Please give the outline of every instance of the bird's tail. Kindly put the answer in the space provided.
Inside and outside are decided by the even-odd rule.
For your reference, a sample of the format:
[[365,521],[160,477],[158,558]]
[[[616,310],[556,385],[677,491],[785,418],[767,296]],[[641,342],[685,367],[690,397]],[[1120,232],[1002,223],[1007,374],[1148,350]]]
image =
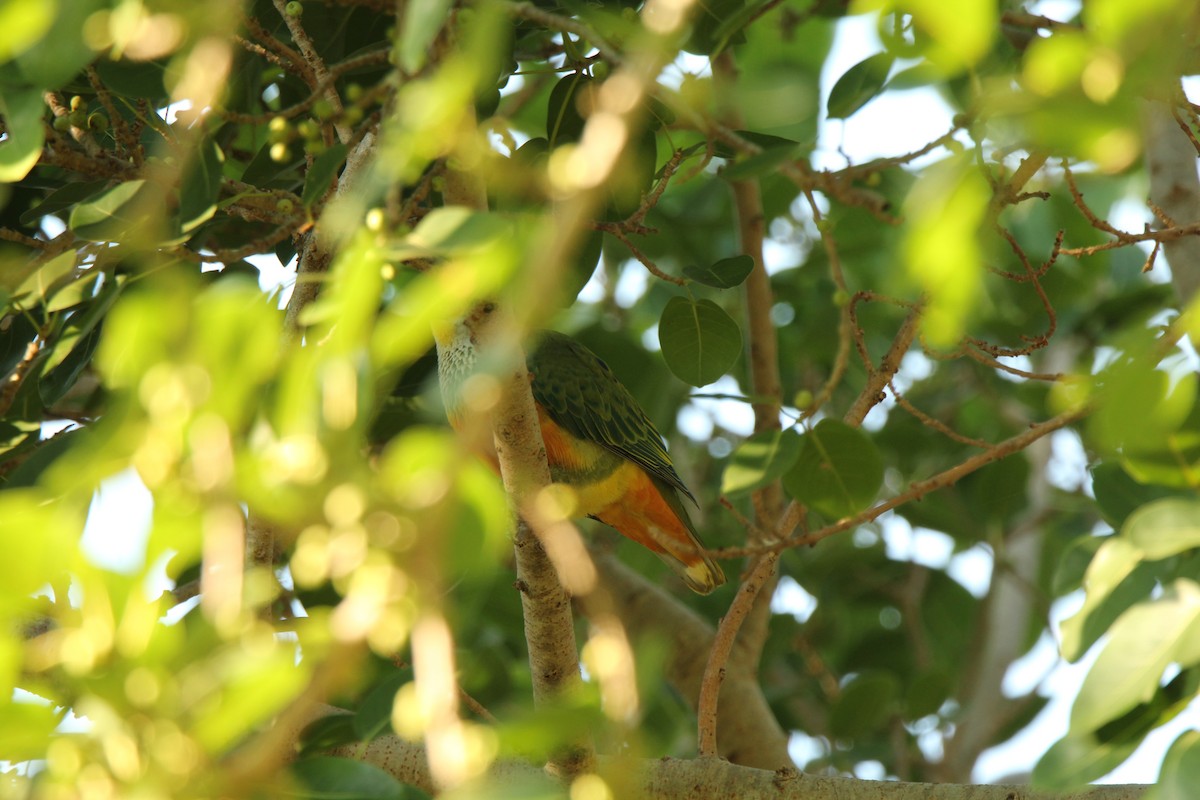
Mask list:
[[708,594],[727,581],[721,568],[703,549],[702,545],[692,537],[697,549],[692,553],[687,554],[655,551],[658,556],[679,576],[692,591],[701,594]]

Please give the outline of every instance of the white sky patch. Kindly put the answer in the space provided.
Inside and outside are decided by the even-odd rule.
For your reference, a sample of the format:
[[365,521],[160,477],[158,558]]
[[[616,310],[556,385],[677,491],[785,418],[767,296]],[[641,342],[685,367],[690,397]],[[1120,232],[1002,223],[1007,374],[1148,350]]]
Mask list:
[[791,576],[784,575],[779,580],[769,606],[774,614],[788,614],[792,616],[800,623],[806,622],[816,610],[818,603],[816,598],[807,591],[795,580]]
[[801,732],[793,731],[789,737],[788,746],[788,753],[796,764],[803,768],[809,763],[828,754],[828,747],[821,739],[809,736]]
[[[878,157],[899,155],[919,149],[950,130],[953,112],[933,89],[918,89],[900,92],[888,92],[874,99],[845,120],[829,120],[825,114],[829,92],[839,78],[854,65],[883,50],[876,31],[876,14],[845,17],[838,23],[834,42],[821,74],[821,120],[818,147],[813,158],[814,168],[840,169],[850,162],[859,163]],[[899,64],[893,71],[904,68]]]
[[982,544],[977,544],[952,556],[946,569],[947,574],[955,580],[977,598],[983,598],[988,592],[995,560],[989,546]]
[[976,597],[983,597],[986,593],[990,582],[994,560],[990,549],[985,545],[979,544],[958,553],[954,552],[955,543],[952,537],[942,532],[921,527],[913,528],[907,520],[893,513],[887,513],[879,519],[888,557],[894,560],[912,562],[934,569],[942,570]]
[[[997,356],[996,360],[1000,363],[1013,368],[1027,372],[1034,372],[1034,364],[1028,355],[1018,355],[1016,356]],[[1015,383],[1025,383],[1028,379],[1022,376],[1002,370],[997,370],[996,373],[1001,379]]]
[[680,408],[676,420],[677,426],[682,433],[694,441],[706,441],[712,438],[714,431],[714,423],[712,415],[700,409],[693,403],[689,403]]
[[142,567],[151,524],[153,503],[151,495],[133,469],[129,468],[105,480],[94,495],[80,543],[81,550],[94,565],[116,572],[129,573]]
[[632,308],[645,294],[648,283],[649,273],[642,264],[630,259],[622,264],[613,295],[617,304],[623,308]]
[[[753,432],[754,424],[753,408],[744,401],[692,396],[689,405],[704,414],[730,432],[742,436],[749,436]],[[706,395],[716,394],[738,396],[742,395],[742,390],[733,376],[725,375],[713,383],[695,390],[697,394]]]
[[1046,472],[1047,480],[1055,486],[1067,491],[1083,490],[1089,497],[1093,496],[1090,475],[1088,471],[1088,458],[1078,433],[1069,429],[1062,429],[1050,435],[1051,455],[1047,463]]
[[605,270],[598,265],[585,285],[577,297],[579,302],[586,304],[595,304],[601,302],[604,298],[606,294],[606,290],[605,286],[607,277]]
[[1037,689],[1057,667],[1060,661],[1058,645],[1053,636],[1047,631],[1043,631],[1034,645],[1027,653],[1012,663],[1007,671],[1002,683],[1002,691],[1007,698],[1021,696]]

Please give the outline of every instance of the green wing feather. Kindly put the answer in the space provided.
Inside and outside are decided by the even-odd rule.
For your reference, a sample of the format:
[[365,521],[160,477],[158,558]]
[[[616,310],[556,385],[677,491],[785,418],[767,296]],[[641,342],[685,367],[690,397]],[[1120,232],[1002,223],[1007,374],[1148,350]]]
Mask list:
[[569,337],[555,332],[545,332],[527,359],[528,368],[533,377],[532,390],[535,400],[544,408],[555,423],[578,438],[598,444],[643,468],[655,481],[664,497],[691,526],[675,493],[665,489],[669,487],[681,492],[695,503],[695,499],[675,471],[658,431],[630,393],[605,363],[588,349]]

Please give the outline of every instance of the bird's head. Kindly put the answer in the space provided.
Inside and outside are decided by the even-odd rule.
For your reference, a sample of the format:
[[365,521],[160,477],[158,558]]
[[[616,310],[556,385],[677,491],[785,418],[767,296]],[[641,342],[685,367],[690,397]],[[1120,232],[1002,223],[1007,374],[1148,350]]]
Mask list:
[[441,320],[433,324],[434,336],[439,352],[477,348],[480,342],[487,339],[490,326],[495,325],[499,315],[497,302],[490,300],[485,300],[479,302],[461,317],[452,321]]

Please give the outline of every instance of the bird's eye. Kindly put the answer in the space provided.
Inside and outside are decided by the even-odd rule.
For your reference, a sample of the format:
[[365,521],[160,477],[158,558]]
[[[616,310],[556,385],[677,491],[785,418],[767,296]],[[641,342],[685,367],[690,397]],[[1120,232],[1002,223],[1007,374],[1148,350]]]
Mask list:
[[490,314],[494,312],[496,308],[495,303],[489,302],[484,304],[481,308],[482,314]]

